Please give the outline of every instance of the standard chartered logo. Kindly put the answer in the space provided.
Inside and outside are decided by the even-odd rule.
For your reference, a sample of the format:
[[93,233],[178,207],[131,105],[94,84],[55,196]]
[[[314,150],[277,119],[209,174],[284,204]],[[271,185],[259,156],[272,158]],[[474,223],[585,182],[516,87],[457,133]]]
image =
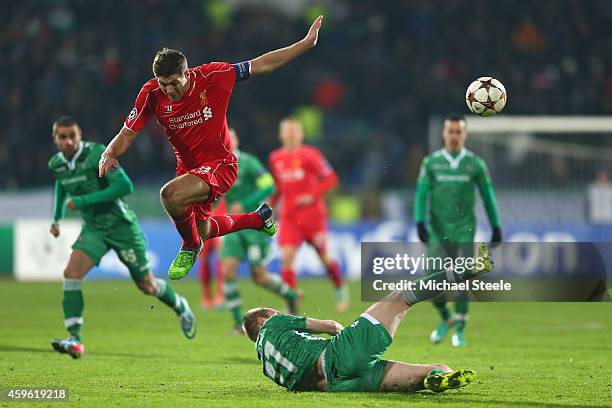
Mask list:
[[174,130],[192,126],[203,123],[203,121],[207,121],[213,117],[212,109],[208,105],[201,110],[203,111],[197,110],[187,114],[176,117],[172,117],[168,119],[169,123],[167,126],[170,129]]

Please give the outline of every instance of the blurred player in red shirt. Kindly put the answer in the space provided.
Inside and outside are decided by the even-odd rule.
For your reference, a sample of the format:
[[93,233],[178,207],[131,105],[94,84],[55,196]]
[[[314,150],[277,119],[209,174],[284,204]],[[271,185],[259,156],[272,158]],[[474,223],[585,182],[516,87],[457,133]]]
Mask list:
[[327,245],[327,211],[323,195],[338,185],[338,177],[327,161],[315,147],[303,144],[303,129],[301,124],[296,118],[288,117],[281,121],[279,127],[279,135],[282,147],[272,152],[269,157],[269,168],[275,180],[278,192],[274,199],[281,201],[279,218],[280,222],[278,242],[281,249],[282,267],[281,276],[290,287],[295,288],[297,283],[293,263],[299,246],[305,241],[314,247],[317,252],[336,288],[336,311],[343,312],[348,308],[349,292],[342,278],[338,263],[329,256]]
[[152,66],[155,77],[144,84],[137,97],[134,107],[126,119],[123,127],[102,154],[99,165],[99,177],[118,167],[117,157],[125,152],[149,119],[156,117],[173,147],[177,160],[177,177],[163,186],[160,192],[162,204],[174,222],[183,242],[180,251],[168,270],[169,279],[179,279],[188,274],[202,249],[204,240],[244,229],[258,229],[272,236],[277,229],[272,220],[272,211],[265,203],[253,212],[245,214],[229,214],[211,217],[212,203],[230,189],[237,177],[237,160],[231,145],[226,117],[229,100],[235,82],[245,80],[252,76],[270,73],[305,52],[316,46],[323,16],[318,16],[303,39],[287,47],[266,53],[252,60],[234,64],[215,62],[189,69],[185,55],[176,50],[164,48],[156,54]]
[[[202,308],[207,309],[223,306],[225,302],[224,293],[224,278],[219,257],[222,241],[222,237],[215,237],[205,241],[203,249],[199,256],[200,261],[199,265],[198,274],[202,290],[202,299],[200,304]],[[224,198],[218,200],[212,212],[212,216],[227,214],[227,206]],[[214,300],[211,291],[211,279],[213,275],[216,284]]]

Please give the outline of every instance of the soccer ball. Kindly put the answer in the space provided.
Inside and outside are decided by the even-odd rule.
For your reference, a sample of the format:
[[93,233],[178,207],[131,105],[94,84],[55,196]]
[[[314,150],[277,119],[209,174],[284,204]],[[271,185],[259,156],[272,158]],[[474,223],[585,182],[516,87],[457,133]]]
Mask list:
[[507,96],[505,88],[501,82],[494,78],[490,77],[481,77],[470,84],[466,92],[466,102],[470,111],[484,117],[492,116],[502,111],[507,101]]

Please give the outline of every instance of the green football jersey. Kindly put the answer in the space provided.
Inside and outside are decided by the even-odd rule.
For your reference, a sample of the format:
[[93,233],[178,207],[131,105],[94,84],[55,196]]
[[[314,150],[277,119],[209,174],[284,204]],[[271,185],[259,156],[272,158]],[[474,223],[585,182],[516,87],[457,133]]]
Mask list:
[[256,342],[256,348],[259,360],[262,362],[264,375],[270,378],[279,385],[291,390],[299,390],[301,385],[308,383],[308,376],[321,353],[327,347],[329,340],[314,336],[304,331],[306,327],[306,317],[300,317],[284,314],[276,314],[269,318],[262,327]]
[[[110,184],[110,180],[120,176],[116,173],[122,173],[125,178],[127,177],[121,168],[114,174],[98,177],[98,163],[105,146],[97,143],[81,141],[79,148],[70,161],[66,159],[61,151],[57,153],[49,160],[48,166],[56,181],[55,187],[56,191],[56,206],[62,207],[54,213],[54,221],[60,220],[65,200],[67,195],[73,197],[73,201],[77,197],[82,197],[106,189]],[[131,222],[136,221],[136,217],[121,197],[110,201],[81,205],[79,210],[85,224],[94,228],[104,231],[110,231],[115,223],[119,220]]]
[[[475,186],[479,189],[492,226],[499,226],[499,221],[491,185],[491,181],[485,161],[469,150],[465,149],[453,155],[443,148],[427,156],[422,163],[417,188],[417,193],[424,190],[429,193],[430,202],[429,206],[430,224],[430,231],[442,240],[457,241],[472,241],[476,228],[475,205]],[[417,222],[424,221],[425,209],[418,196],[415,208]]]
[[[265,194],[261,197],[254,193],[275,185],[271,176],[258,158],[251,154],[240,151],[235,151],[238,158],[238,173],[237,178],[233,186],[225,195],[228,207],[235,202],[240,202],[243,206],[245,211],[249,212],[255,210],[260,203],[258,198],[264,199],[269,194]],[[271,190],[270,194],[275,192]]]

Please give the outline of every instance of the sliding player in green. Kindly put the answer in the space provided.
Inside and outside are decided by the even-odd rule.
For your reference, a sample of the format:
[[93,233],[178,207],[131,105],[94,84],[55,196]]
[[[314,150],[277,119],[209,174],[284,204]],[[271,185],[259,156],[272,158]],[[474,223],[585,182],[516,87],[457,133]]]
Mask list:
[[83,220],[81,233],[72,247],[73,251],[64,272],[64,294],[63,298],[64,324],[71,337],[64,339],[54,339],[51,344],[55,350],[79,359],[84,352],[81,330],[83,323],[84,300],[81,287],[83,279],[93,266],[98,264],[103,256],[111,249],[115,250],[121,261],[128,269],[132,278],[143,293],[154,296],[174,310],[179,317],[184,335],[191,340],[196,334],[196,321],[185,298],[177,295],[169,284],[153,275],[146,257],[146,246],[145,239],[135,215],[123,201],[123,197],[133,192],[133,184],[123,169],[119,168],[114,173],[98,178],[98,164],[105,145],[82,141],[82,132],[77,122],[72,117],[62,116],[53,125],[53,138],[60,151],[49,160],[49,168],[55,179],[55,197],[53,221],[50,231],[55,238],[60,235],[59,221],[63,218],[66,207],[73,211],[79,211]]
[[[390,345],[401,321],[412,306],[440,293],[436,290],[422,289],[420,283],[440,283],[444,281],[461,282],[493,270],[493,263],[485,246],[481,244],[478,249],[474,270],[460,274],[450,271],[438,272],[415,281],[414,289],[393,292],[381,301],[372,305],[347,328],[332,320],[324,320],[281,314],[273,309],[260,307],[249,311],[245,314],[243,326],[248,337],[255,342],[258,357],[262,364],[264,375],[289,391],[367,392],[415,391],[425,389],[437,392],[463,387],[473,381],[475,373],[470,370],[452,371],[448,366],[440,364],[414,364],[380,359]],[[311,334],[326,333],[333,337],[327,340]]]
[[[421,166],[415,198],[415,221],[417,225],[419,239],[428,245],[428,256],[464,257],[473,252],[473,245],[476,228],[475,205],[475,186],[480,194],[493,231],[491,243],[500,243],[502,238],[499,218],[491,181],[485,161],[464,147],[467,137],[466,119],[461,116],[452,116],[445,119],[443,132],[444,148],[425,157]],[[450,327],[454,326],[456,330],[451,342],[455,346],[466,346],[464,331],[468,314],[468,292],[458,292],[455,301],[455,314],[451,317],[447,304],[446,296],[442,294],[432,300],[442,320],[430,336],[432,342],[439,343],[444,339]],[[429,209],[429,228],[425,225],[428,197],[430,198]]]
[[[286,299],[290,312],[297,315],[297,307],[298,297],[295,290],[291,289],[280,277],[267,271],[264,261],[269,251],[271,237],[256,230],[241,230],[228,235],[223,238],[223,243],[220,255],[223,274],[225,281],[224,290],[226,306],[231,312],[234,321],[233,334],[242,334],[242,303],[237,280],[237,272],[241,263],[245,258],[249,262],[252,278],[256,284],[268,289]],[[254,211],[262,201],[274,194],[277,190],[272,176],[255,156],[239,150],[239,140],[235,129],[230,129],[230,136],[235,155],[238,159],[238,175],[235,183],[225,196],[227,207],[229,213],[241,213]]]

